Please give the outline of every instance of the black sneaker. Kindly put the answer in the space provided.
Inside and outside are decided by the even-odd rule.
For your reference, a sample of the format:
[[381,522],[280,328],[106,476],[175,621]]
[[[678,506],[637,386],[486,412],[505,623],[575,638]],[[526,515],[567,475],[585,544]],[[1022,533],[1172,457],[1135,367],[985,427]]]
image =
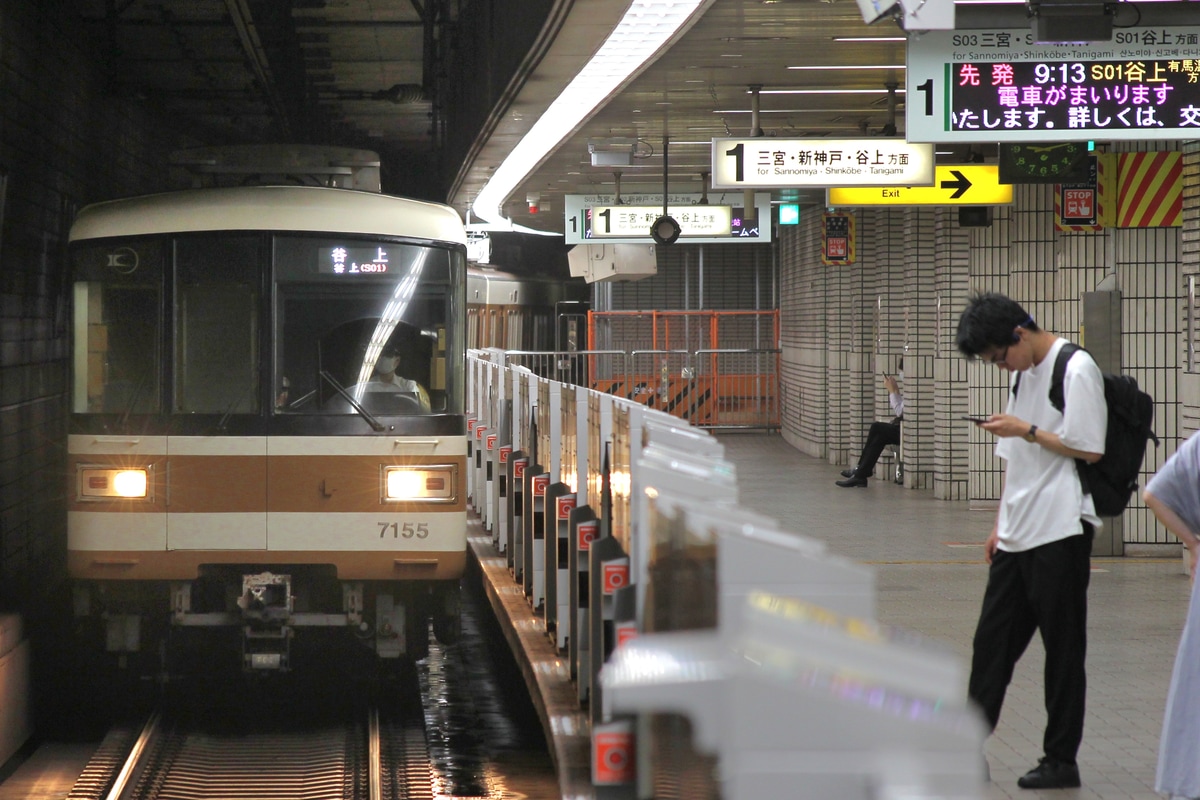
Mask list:
[[1060,761],[1051,757],[1043,757],[1035,767],[1018,779],[1018,787],[1027,789],[1078,788],[1081,784],[1077,764]]

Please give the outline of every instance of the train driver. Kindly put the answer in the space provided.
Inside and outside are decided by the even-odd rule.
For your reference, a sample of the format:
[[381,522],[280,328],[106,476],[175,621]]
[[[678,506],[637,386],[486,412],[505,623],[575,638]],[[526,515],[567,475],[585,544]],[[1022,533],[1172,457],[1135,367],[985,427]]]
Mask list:
[[431,409],[430,399],[427,390],[416,381],[399,375],[397,371],[401,361],[400,351],[395,345],[387,344],[382,350],[374,368],[374,373],[365,386],[365,392],[397,392],[414,397],[420,406],[421,412],[428,413]]

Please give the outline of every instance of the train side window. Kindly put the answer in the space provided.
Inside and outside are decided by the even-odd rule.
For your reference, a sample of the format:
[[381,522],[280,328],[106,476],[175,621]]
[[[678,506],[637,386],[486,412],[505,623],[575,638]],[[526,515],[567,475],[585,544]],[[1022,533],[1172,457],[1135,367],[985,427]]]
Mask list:
[[257,413],[260,407],[259,374],[259,302],[258,277],[259,239],[251,235],[223,235],[181,238],[176,243],[176,310],[174,376],[174,409],[176,413],[243,414]]
[[163,243],[155,240],[117,240],[75,250],[73,254],[74,285],[73,292],[73,373],[72,408],[75,413],[151,414],[160,412],[162,393],[162,323]]

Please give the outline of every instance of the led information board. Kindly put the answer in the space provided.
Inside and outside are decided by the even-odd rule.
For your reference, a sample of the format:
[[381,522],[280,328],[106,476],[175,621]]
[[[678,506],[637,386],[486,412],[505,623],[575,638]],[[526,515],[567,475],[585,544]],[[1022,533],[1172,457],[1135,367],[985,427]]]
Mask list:
[[928,185],[932,183],[935,157],[933,146],[889,138],[871,138],[844,140],[788,139],[768,137],[754,137],[741,139],[723,138],[712,141],[712,187],[716,189],[825,187],[836,186]]
[[[655,206],[636,206],[620,205],[592,207],[588,217],[590,237],[596,239],[642,237],[649,236],[652,224],[663,214],[662,204]],[[732,230],[732,207],[727,205],[690,205],[686,206],[668,206],[667,214],[679,222],[681,238],[704,237],[730,237]]]
[[906,134],[910,140],[927,142],[1132,140],[1195,138],[1200,135],[1200,26],[1133,27],[1114,30],[1112,41],[1087,43],[1035,43],[1030,29],[937,31],[909,37],[906,82]]

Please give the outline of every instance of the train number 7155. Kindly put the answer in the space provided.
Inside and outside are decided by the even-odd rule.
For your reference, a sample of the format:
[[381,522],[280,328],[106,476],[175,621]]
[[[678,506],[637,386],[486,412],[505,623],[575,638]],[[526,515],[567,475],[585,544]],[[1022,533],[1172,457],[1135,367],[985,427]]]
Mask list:
[[389,532],[393,538],[424,539],[428,537],[429,533],[428,524],[423,522],[418,523],[408,522],[401,523],[395,522],[378,522],[380,529],[380,538],[386,538]]

